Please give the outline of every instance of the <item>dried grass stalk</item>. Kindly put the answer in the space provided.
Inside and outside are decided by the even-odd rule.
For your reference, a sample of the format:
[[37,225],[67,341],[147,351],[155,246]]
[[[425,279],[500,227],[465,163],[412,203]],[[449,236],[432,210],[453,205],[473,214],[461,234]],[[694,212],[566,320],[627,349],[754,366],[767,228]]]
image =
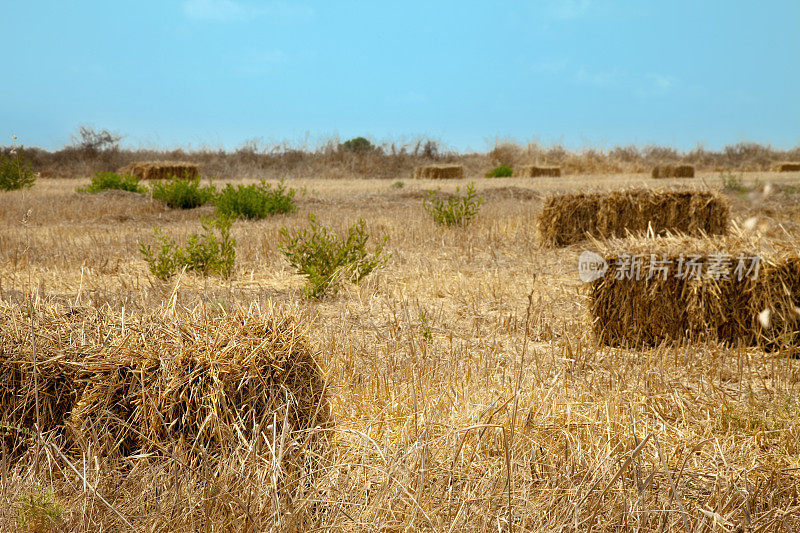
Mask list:
[[562,173],[560,167],[543,167],[532,165],[524,165],[514,172],[515,176],[535,178],[536,177],[560,177]]
[[135,176],[140,179],[149,180],[170,179],[174,177],[186,179],[195,179],[199,174],[198,165],[193,163],[185,162],[163,161],[150,161],[146,162],[136,162],[121,168],[118,172],[123,175],[130,174]]
[[441,165],[433,165],[417,167],[414,171],[414,177],[418,179],[464,179],[464,170],[463,165],[449,164],[443,164]]
[[690,234],[724,234],[727,230],[729,215],[729,207],[726,201],[713,193],[692,191],[674,192],[662,192],[647,190],[629,190],[600,194],[567,194],[548,197],[538,218],[539,231],[543,243],[552,246],[565,246],[584,240],[588,234],[600,238],[622,237],[628,234],[646,232],[651,228],[655,234],[664,234],[668,232],[678,232]]
[[652,170],[652,178],[656,179],[673,178],[691,178],[695,177],[695,167],[691,165],[657,165]]

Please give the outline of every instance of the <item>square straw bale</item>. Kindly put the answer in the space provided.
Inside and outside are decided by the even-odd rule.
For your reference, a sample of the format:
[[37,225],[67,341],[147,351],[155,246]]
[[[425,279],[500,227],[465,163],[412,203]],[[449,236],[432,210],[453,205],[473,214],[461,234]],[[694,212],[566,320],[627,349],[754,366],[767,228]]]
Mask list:
[[547,198],[538,218],[538,226],[542,244],[552,246],[567,246],[586,239],[587,235],[599,238],[612,238],[651,231],[657,235],[669,232],[680,232],[696,235],[708,235],[725,234],[729,219],[729,206],[723,198],[712,193],[699,191],[675,191],[663,192],[644,189],[614,191],[607,193],[584,193],[555,195]]
[[440,165],[432,165],[417,167],[414,171],[414,177],[418,179],[464,179],[464,170],[463,165],[449,164],[442,164]]
[[[653,346],[665,342],[722,342],[728,344],[794,349],[800,345],[800,261],[797,252],[762,247],[758,243],[730,237],[694,239],[684,236],[668,236],[654,239],[617,239],[597,244],[608,265],[606,275],[588,284],[589,310],[596,339],[600,344],[627,347]],[[678,271],[688,272],[692,268],[700,268],[699,275],[678,277]],[[639,279],[636,279],[632,265],[634,256],[639,257]],[[669,264],[667,275],[656,267]],[[762,323],[766,312],[770,318],[767,324]],[[651,276],[651,264],[656,266]]]
[[695,168],[691,165],[657,165],[652,170],[651,177],[655,179],[678,178],[695,178]]
[[186,162],[162,161],[149,161],[145,162],[136,162],[121,168],[118,172],[124,175],[129,174],[143,180],[157,180],[170,179],[174,177],[190,180],[194,179],[199,176],[198,164]]
[[542,167],[534,165],[524,165],[514,172],[515,177],[528,177],[532,178],[539,177],[560,177],[562,174],[560,167]]

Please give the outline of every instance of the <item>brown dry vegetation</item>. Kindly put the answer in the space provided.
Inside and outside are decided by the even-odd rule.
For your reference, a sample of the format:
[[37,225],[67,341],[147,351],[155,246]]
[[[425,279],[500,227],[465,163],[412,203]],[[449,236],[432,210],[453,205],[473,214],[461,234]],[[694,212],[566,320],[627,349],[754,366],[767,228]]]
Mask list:
[[[574,268],[582,247],[542,248],[535,227],[544,197],[550,193],[587,192],[647,186],[649,174],[567,176],[556,180],[475,180],[485,203],[475,223],[463,229],[442,229],[427,218],[421,203],[429,187],[453,193],[458,183],[414,179],[398,189],[383,180],[291,179],[288,185],[300,189],[298,213],[233,225],[238,263],[231,281],[185,275],[166,284],[152,278],[138,252],[138,240],[151,237],[153,225],[178,238],[196,230],[207,209],[172,211],[142,195],[130,193],[75,194],[75,188],[86,183],[87,168],[80,179],[40,180],[33,189],[0,194],[0,306],[6,335],[22,358],[32,356],[31,341],[44,364],[60,354],[101,350],[135,341],[139,349],[159,350],[147,334],[213,319],[223,334],[247,308],[271,309],[301,325],[323,377],[331,420],[282,435],[280,420],[258,435],[232,439],[222,461],[204,461],[171,440],[144,433],[137,438],[146,451],[117,462],[54,431],[14,454],[7,450],[0,465],[0,530],[14,530],[19,499],[39,487],[51,485],[65,510],[61,531],[123,531],[129,526],[150,531],[380,530],[487,531],[595,530],[794,531],[800,526],[800,361],[755,349],[708,343],[629,350],[598,346],[592,336],[586,294]],[[304,300],[301,281],[277,250],[280,227],[302,228],[313,210],[319,221],[343,230],[362,217],[374,238],[388,234],[389,267],[321,302]],[[800,241],[800,202],[788,185],[798,183],[797,174],[762,174],[746,178],[776,184],[771,195],[756,191],[731,196],[731,215],[736,225],[758,216],[752,232],[793,246]],[[352,172],[319,156],[293,166],[277,155],[275,172],[305,175],[324,167],[331,174]],[[720,178],[701,164],[695,190],[720,189]],[[222,174],[225,157],[211,154],[202,171]],[[225,175],[262,172],[260,156]],[[484,158],[464,164],[474,174],[490,165]],[[660,188],[687,187],[685,180],[659,180]],[[546,161],[575,173],[575,166],[554,156]],[[190,352],[208,343],[184,344]]]
[[[419,139],[408,142],[387,142],[373,150],[351,151],[344,148],[337,138],[322,141],[318,146],[283,144],[264,146],[251,142],[233,151],[206,148],[165,150],[112,148],[102,149],[78,145],[65,147],[55,152],[27,147],[23,154],[44,177],[74,178],[87,176],[96,171],[113,171],[138,161],[187,161],[198,165],[202,176],[226,178],[371,178],[404,179],[411,177],[414,168],[425,165],[451,163],[464,165],[466,178],[479,178],[501,163],[517,169],[527,165],[559,167],[562,174],[593,174],[650,172],[656,165],[692,165],[700,172],[717,172],[725,170],[752,171],[767,171],[783,162],[800,160],[800,146],[786,151],[754,143],[738,143],[717,151],[702,148],[681,152],[673,148],[650,145],[641,147],[632,145],[605,149],[591,148],[576,150],[557,145],[545,146],[535,142],[524,144],[499,139],[487,153],[457,153],[436,140]],[[0,148],[0,152],[8,152],[10,147]]]

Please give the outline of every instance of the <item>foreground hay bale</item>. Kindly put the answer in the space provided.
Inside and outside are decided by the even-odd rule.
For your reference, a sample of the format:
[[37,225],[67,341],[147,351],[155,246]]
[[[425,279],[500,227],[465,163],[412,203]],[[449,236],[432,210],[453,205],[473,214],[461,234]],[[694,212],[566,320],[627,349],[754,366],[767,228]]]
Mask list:
[[449,164],[447,165],[433,165],[417,167],[414,171],[414,177],[418,179],[464,179],[464,169],[462,165]]
[[656,179],[675,178],[691,178],[695,177],[695,168],[691,165],[657,165],[652,170],[652,178]]
[[[322,376],[307,342],[305,329],[290,315],[271,309],[263,312],[255,308],[212,317],[186,311],[165,319],[161,314],[134,320],[100,315],[72,317],[68,312],[54,313],[51,321],[38,320],[36,325],[41,429],[60,431],[80,450],[91,449],[104,457],[121,458],[141,453],[158,454],[177,449],[187,457],[221,458],[244,446],[249,447],[269,425],[280,434],[312,428],[328,419]],[[32,427],[36,419],[31,375],[30,326],[24,310],[4,309],[0,316],[3,327],[0,361],[0,408],[3,419]]]
[[[39,430],[43,432],[63,429],[65,420],[82,391],[74,385],[80,369],[75,360],[84,357],[74,349],[73,340],[81,326],[62,312],[45,312],[37,313],[34,320],[35,335],[31,337],[31,318],[25,308],[2,303],[0,307],[0,422],[6,430],[4,435],[12,438],[6,442],[12,449],[26,440],[25,431],[35,432],[38,423]],[[37,348],[34,378],[34,342]],[[20,435],[15,428],[22,428]]]
[[121,168],[118,172],[123,175],[129,174],[135,176],[140,179],[149,180],[170,179],[174,177],[185,179],[193,179],[199,176],[198,165],[186,162],[162,161],[151,161],[149,162],[136,162]]
[[707,341],[756,346],[793,349],[800,346],[800,257],[795,253],[760,253],[756,243],[746,243],[728,238],[700,239],[670,237],[646,240],[630,239],[611,241],[600,253],[609,265],[605,275],[592,282],[589,288],[591,317],[595,336],[600,344],[629,347],[653,346],[663,342]]
[[621,237],[631,233],[647,232],[650,228],[656,234],[675,232],[691,234],[724,234],[727,230],[729,215],[729,205],[720,197],[711,193],[694,191],[674,192],[662,192],[647,190],[631,190],[606,193],[556,195],[547,198],[538,219],[538,227],[543,244],[555,246],[565,246],[584,240],[588,234],[599,238]]
[[778,172],[796,172],[800,171],[800,162],[783,162],[785,163],[780,163],[775,166],[774,170]]
[[516,176],[521,177],[528,177],[532,178],[539,177],[561,177],[561,167],[541,167],[533,165],[526,165],[519,168],[515,173]]

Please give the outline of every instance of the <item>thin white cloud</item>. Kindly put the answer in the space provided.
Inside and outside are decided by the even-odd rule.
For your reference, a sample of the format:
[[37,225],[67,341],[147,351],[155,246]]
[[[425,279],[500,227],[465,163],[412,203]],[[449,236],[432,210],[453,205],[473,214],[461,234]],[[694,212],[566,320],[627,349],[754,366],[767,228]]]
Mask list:
[[557,19],[566,20],[578,18],[583,16],[591,9],[591,0],[551,0],[546,5],[547,14],[551,17]]
[[559,60],[546,60],[533,64],[529,68],[532,73],[542,78],[557,79],[567,83],[601,89],[622,91],[642,97],[662,96],[671,92],[678,86],[679,80],[670,74],[656,72],[642,73],[633,73],[617,67],[605,68],[595,68],[585,65],[576,65],[565,59]]
[[309,6],[278,1],[256,4],[234,0],[185,0],[180,7],[187,18],[198,21],[215,22],[230,22],[250,20],[257,18],[270,18],[284,21],[288,19],[305,19],[314,16],[314,10]]
[[545,75],[553,75],[562,73],[568,66],[568,62],[565,60],[556,60],[552,61],[545,61],[535,64],[531,67],[531,71],[536,74]]
[[590,70],[582,66],[575,72],[574,77],[577,82],[603,88],[616,87],[624,85],[626,76],[622,72],[617,69],[607,70]]
[[674,77],[658,73],[649,73],[646,77],[651,83],[654,88],[662,91],[666,91],[670,89],[674,86],[676,81]]
[[184,13],[188,18],[201,21],[209,21],[224,22],[247,19],[247,10],[240,4],[232,0],[185,0],[182,5],[182,9]]

